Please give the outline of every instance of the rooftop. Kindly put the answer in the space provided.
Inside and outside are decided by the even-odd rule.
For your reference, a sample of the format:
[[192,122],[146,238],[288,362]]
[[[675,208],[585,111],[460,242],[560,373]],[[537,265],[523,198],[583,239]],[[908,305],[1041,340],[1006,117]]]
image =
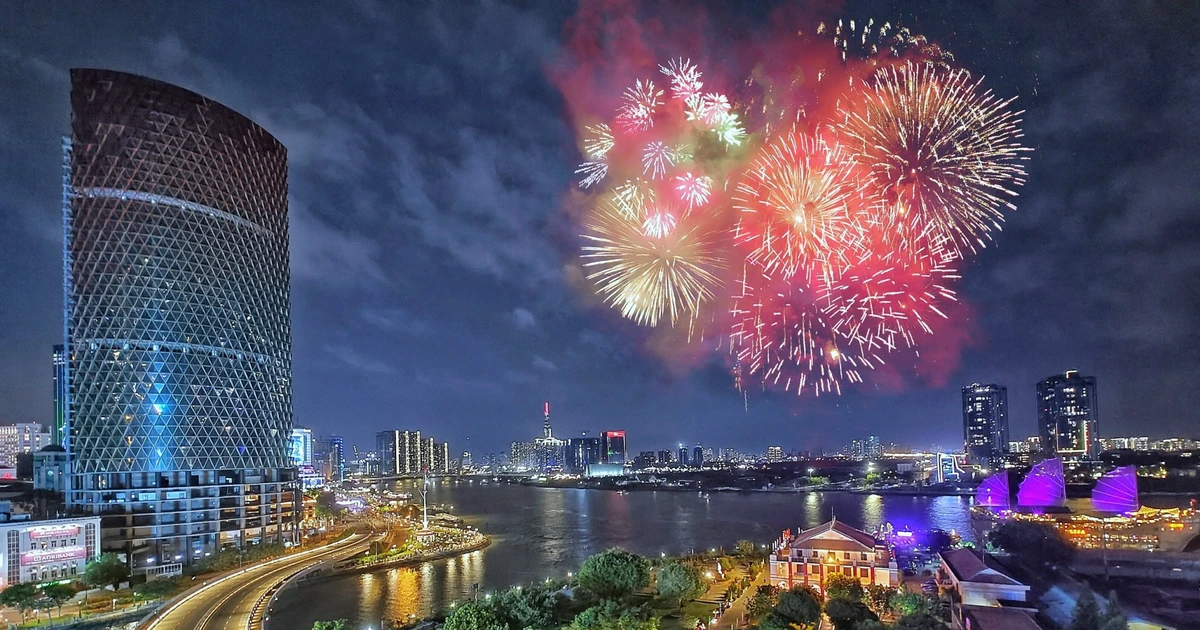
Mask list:
[[984,560],[971,549],[958,549],[949,551],[944,551],[939,554],[956,579],[961,582],[968,582],[1011,585],[1022,585],[1022,583],[1003,573],[999,569],[987,566]]
[[801,532],[787,544],[789,548],[803,548],[816,547],[840,549],[845,548],[860,549],[873,552],[877,544],[875,538],[871,535],[838,521],[834,518],[830,521]]
[[975,606],[965,605],[962,609],[964,615],[970,618],[973,623],[969,626],[974,630],[1042,630],[1041,626],[1036,622],[1031,614],[1025,610],[999,607]]

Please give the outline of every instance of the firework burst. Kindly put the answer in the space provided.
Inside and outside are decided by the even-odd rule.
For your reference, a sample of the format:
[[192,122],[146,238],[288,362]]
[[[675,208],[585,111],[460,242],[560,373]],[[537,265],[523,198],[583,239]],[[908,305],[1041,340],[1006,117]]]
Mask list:
[[675,188],[679,193],[681,198],[688,206],[689,210],[707,203],[711,194],[712,178],[705,176],[697,176],[690,172],[688,172],[675,178],[676,183]]
[[[583,256],[587,278],[595,283],[605,302],[620,310],[621,314],[639,324],[654,326],[664,320],[673,324],[694,320],[704,305],[713,301],[721,284],[717,274],[722,267],[720,233],[703,217],[694,213],[682,213],[677,218],[666,209],[654,211],[644,220],[629,217],[612,199],[602,199],[593,209],[587,220]],[[646,229],[646,222],[657,216],[651,229]]]
[[654,124],[654,116],[657,111],[664,103],[661,99],[663,93],[661,89],[657,89],[652,81],[637,80],[634,87],[628,88],[623,95],[623,103],[618,112],[616,123],[625,132],[631,134],[648,131]]
[[736,242],[748,248],[748,261],[761,265],[766,273],[790,278],[799,274],[806,276],[816,268],[838,263],[843,264],[857,234],[852,228],[852,217],[847,205],[855,189],[851,165],[838,147],[819,136],[793,132],[770,145],[751,163],[733,195],[733,207],[740,212],[735,234]]
[[1014,209],[1015,187],[1024,184],[1024,147],[1020,146],[1020,113],[1008,109],[1013,99],[1003,100],[986,91],[964,70],[944,71],[932,66],[910,62],[898,67],[881,69],[838,127],[851,160],[868,173],[868,182],[897,222],[928,223],[957,250],[964,248],[973,252],[990,240],[992,229],[999,230],[1004,210]]

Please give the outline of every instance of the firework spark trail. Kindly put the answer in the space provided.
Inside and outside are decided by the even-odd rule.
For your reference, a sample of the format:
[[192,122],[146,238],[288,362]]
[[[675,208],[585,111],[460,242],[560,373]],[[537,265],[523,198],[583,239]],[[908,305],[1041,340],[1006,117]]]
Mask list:
[[652,179],[662,179],[666,174],[667,170],[675,165],[675,151],[662,142],[652,142],[646,145],[643,155],[643,174],[649,174]]
[[584,151],[589,158],[593,160],[603,160],[615,145],[615,138],[609,125],[605,123],[601,123],[596,125],[586,127],[586,131],[591,135],[584,143]]
[[663,319],[674,325],[682,320],[695,320],[703,305],[713,301],[721,284],[717,272],[724,266],[720,256],[719,233],[696,214],[688,214],[679,219],[673,227],[664,233],[644,229],[641,221],[629,218],[611,199],[602,199],[588,217],[584,238],[590,243],[582,248],[587,278],[597,283],[599,293],[607,303],[619,309],[622,315],[639,324],[655,326]]
[[702,74],[694,64],[688,59],[677,58],[670,61],[667,66],[659,66],[660,72],[671,79],[672,98],[686,101],[699,97],[703,84],[701,80]]
[[947,238],[953,249],[975,252],[992,238],[991,231],[1000,229],[1004,210],[1016,209],[1011,199],[1017,195],[1014,188],[1025,183],[1024,148],[1019,144],[1021,113],[1009,109],[1013,99],[1003,100],[986,91],[965,70],[943,71],[931,66],[913,63],[880,70],[875,76],[874,85],[863,91],[861,102],[851,105],[838,129],[845,142],[850,158],[869,173],[868,181],[898,221],[930,223],[939,235]]

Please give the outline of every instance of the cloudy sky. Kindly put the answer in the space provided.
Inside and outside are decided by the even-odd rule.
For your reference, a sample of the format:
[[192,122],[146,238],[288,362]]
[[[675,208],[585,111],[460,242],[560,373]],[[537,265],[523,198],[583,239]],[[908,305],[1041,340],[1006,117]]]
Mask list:
[[[52,420],[50,349],[62,338],[60,138],[68,128],[69,67],[105,67],[144,74],[192,89],[243,112],[279,138],[290,150],[295,422],[367,446],[378,429],[411,427],[483,453],[539,432],[541,400],[551,399],[558,434],[614,428],[630,430],[630,450],[657,449],[679,441],[759,450],[771,442],[794,448],[834,447],[867,434],[916,445],[961,443],[960,386],[976,380],[1008,385],[1014,436],[1034,432],[1034,382],[1070,367],[1099,378],[1101,435],[1196,433],[1200,386],[1200,155],[1195,113],[1200,107],[1200,10],[1188,3],[1096,2],[1087,11],[1059,9],[1056,3],[1006,1],[964,9],[954,2],[933,2],[916,14],[908,3],[813,4],[812,23],[849,16],[897,20],[940,43],[1002,96],[1017,96],[1033,155],[1028,183],[997,244],[972,261],[961,291],[972,312],[970,343],[945,382],[867,383],[839,397],[806,398],[757,392],[744,401],[717,360],[684,371],[653,357],[632,327],[580,295],[568,280],[577,233],[562,210],[578,155],[563,100],[546,74],[563,57],[564,23],[575,11],[573,3],[348,3],[228,3],[32,3],[10,4],[0,25],[0,422]],[[752,4],[736,17],[737,38],[764,26],[770,6]]]

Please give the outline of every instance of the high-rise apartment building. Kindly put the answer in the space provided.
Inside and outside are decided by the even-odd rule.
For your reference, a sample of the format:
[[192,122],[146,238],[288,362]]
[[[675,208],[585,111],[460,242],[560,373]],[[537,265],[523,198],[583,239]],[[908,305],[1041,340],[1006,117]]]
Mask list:
[[289,459],[292,466],[313,466],[313,450],[314,443],[312,429],[297,427],[292,430],[288,445]]
[[602,463],[622,465],[626,463],[627,459],[626,430],[609,430],[601,432],[601,451]]
[[51,430],[53,443],[65,447],[66,443],[67,416],[69,411],[69,395],[68,358],[63,344],[54,345],[52,356],[53,369],[54,403],[54,423]]
[[589,437],[585,436],[569,439],[567,447],[567,466],[573,472],[581,473],[586,472],[588,466],[602,463],[602,438]]
[[782,462],[784,459],[783,447],[776,445],[770,445],[766,451],[766,461],[769,463],[775,463]]
[[17,423],[9,425],[0,425],[0,467],[16,468],[18,455],[31,454],[52,443],[52,434],[46,431],[42,425],[37,423]]
[[705,461],[704,456],[704,451],[702,445],[697,445],[692,449],[691,465],[698,467],[702,467]]
[[438,445],[433,437],[422,438],[420,431],[389,430],[377,433],[376,442],[376,449],[379,454],[382,466],[382,475],[418,475],[428,472],[447,472],[449,456],[448,445]]
[[286,147],[246,117],[199,94],[154,79],[108,70],[71,70],[71,134],[64,144],[64,282],[69,406],[66,437],[72,460],[68,508],[102,517],[102,548],[125,552],[136,569],[156,561],[188,562],[219,548],[265,542],[295,542],[297,513],[295,479],[286,451],[292,427],[292,401],[287,162]]
[[1096,455],[1098,435],[1098,403],[1095,377],[1081,377],[1077,371],[1071,370],[1059,375],[1051,376],[1037,384],[1038,420],[1039,434],[1042,451],[1048,456],[1062,456],[1068,459],[1092,458]]
[[963,426],[965,451],[971,464],[983,467],[996,467],[1009,449],[1009,439],[1007,403],[1007,387],[991,384],[973,383],[962,388]]
[[318,437],[313,439],[313,465],[331,481],[342,481],[345,473],[345,446],[343,437],[333,435]]

